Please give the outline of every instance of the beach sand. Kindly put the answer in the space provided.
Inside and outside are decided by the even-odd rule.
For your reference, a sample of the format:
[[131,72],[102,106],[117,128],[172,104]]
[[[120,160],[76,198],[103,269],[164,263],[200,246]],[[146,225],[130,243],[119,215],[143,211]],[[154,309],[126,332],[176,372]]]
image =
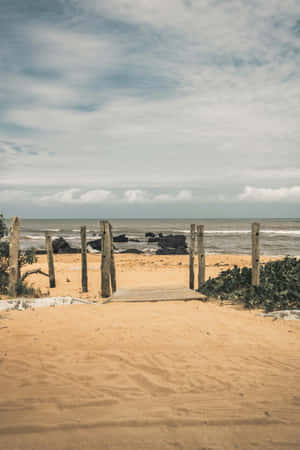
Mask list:
[[[33,275],[28,279],[37,287],[53,296],[68,295],[99,300],[97,304],[64,306],[0,313],[0,450],[111,449],[300,449],[300,322],[276,320],[259,316],[258,312],[212,302],[111,303],[103,304],[99,296],[99,255],[88,255],[89,293],[82,295],[80,287],[80,255],[55,255],[57,288],[49,290],[47,277]],[[122,287],[173,286],[188,286],[188,256],[116,255],[118,285]],[[247,256],[221,255],[207,255],[207,275],[212,276],[234,264],[246,265],[251,262]],[[45,256],[40,256],[37,266],[47,271]]]
[[[189,264],[189,255],[170,255],[164,256],[156,255],[115,254],[117,281],[117,287],[132,288],[174,286],[188,286]],[[100,299],[100,272],[101,256],[97,254],[88,254],[88,283],[89,291],[86,295],[81,292],[81,254],[76,254],[54,254],[56,283],[56,288],[50,290],[48,278],[38,274],[28,277],[28,283],[41,289],[42,293],[57,296],[69,295],[88,299]],[[226,270],[236,265],[251,266],[251,258],[247,255],[206,255],[206,278],[217,276],[222,270]],[[41,268],[44,272],[48,272],[46,255],[40,255],[36,264],[25,267],[23,271]],[[263,263],[276,258],[262,256],[261,261]],[[197,260],[195,256],[195,282],[197,287]]]

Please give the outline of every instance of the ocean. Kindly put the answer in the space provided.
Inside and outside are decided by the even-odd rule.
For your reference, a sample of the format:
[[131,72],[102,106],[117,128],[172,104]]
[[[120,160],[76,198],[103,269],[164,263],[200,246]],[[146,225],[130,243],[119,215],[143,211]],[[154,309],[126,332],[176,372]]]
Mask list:
[[[203,224],[205,228],[205,247],[207,253],[220,254],[249,254],[251,250],[251,223],[255,220],[236,219],[127,219],[112,219],[113,235],[124,234],[131,239],[136,239],[140,242],[116,243],[117,252],[130,248],[136,248],[148,253],[155,253],[157,248],[155,243],[148,243],[145,237],[146,232],[169,234],[182,234],[187,236],[187,242],[189,238],[190,223]],[[99,220],[95,219],[21,219],[21,238],[20,243],[22,250],[30,247],[45,248],[44,232],[48,230],[53,232],[53,238],[62,236],[74,247],[80,247],[80,226],[87,225],[87,240],[94,240],[99,234]],[[287,256],[300,256],[300,219],[256,219],[261,225],[261,255]]]

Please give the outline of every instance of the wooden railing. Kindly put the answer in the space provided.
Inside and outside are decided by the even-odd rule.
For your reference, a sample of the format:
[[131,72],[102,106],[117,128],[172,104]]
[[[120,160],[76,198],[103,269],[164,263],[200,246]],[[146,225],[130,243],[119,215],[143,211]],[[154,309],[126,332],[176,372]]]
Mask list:
[[[112,293],[116,291],[116,270],[114,258],[112,227],[109,221],[100,221],[101,249],[101,293],[102,297],[110,297]],[[195,275],[194,271],[195,253],[197,253],[198,261],[198,290],[205,281],[205,258],[204,235],[204,225],[199,225],[191,224],[190,233],[189,258],[189,286],[193,291],[195,287]],[[9,296],[14,297],[16,296],[20,276],[18,264],[19,258],[20,220],[18,217],[12,217],[11,224],[9,242],[9,286],[8,290]],[[252,286],[259,286],[260,258],[260,248],[259,244],[260,230],[260,223],[252,223]],[[81,244],[81,274],[82,292],[88,292],[87,253],[86,226],[82,226],[80,230]],[[45,237],[48,267],[49,284],[50,288],[56,287],[52,240],[52,233],[46,230]]]

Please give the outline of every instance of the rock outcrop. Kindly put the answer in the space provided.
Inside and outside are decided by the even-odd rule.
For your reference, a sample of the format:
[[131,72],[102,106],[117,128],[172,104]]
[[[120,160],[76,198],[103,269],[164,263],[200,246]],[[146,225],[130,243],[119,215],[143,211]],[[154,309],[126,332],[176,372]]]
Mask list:
[[126,243],[127,243],[129,239],[128,238],[125,234],[123,234],[113,237],[113,242]]
[[58,238],[53,240],[52,245],[53,249],[53,253],[79,253],[80,251],[80,249],[74,248],[72,248],[68,242],[62,237],[60,237]]
[[155,236],[156,235],[152,232],[146,232],[145,235],[146,239],[147,237],[150,238],[154,238]]
[[134,254],[143,254],[143,251],[139,250],[140,249],[131,248],[129,249],[127,249],[120,252],[122,254],[128,254],[126,253],[131,254],[129,253]]
[[89,248],[89,246],[92,250],[99,251],[100,253],[101,249],[101,238],[98,239],[90,241],[87,242],[87,248]]
[[160,235],[157,242],[159,247],[160,247],[156,252],[156,254],[161,255],[184,254],[188,254],[186,241],[186,237],[183,235],[168,235],[166,236]]

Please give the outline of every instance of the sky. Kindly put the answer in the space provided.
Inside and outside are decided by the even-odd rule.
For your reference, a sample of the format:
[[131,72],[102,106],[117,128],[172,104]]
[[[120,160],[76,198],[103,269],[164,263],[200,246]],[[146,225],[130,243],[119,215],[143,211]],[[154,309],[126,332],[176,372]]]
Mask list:
[[0,208],[6,216],[37,217],[177,218],[268,217],[300,217],[300,0],[123,0],[0,0]]

